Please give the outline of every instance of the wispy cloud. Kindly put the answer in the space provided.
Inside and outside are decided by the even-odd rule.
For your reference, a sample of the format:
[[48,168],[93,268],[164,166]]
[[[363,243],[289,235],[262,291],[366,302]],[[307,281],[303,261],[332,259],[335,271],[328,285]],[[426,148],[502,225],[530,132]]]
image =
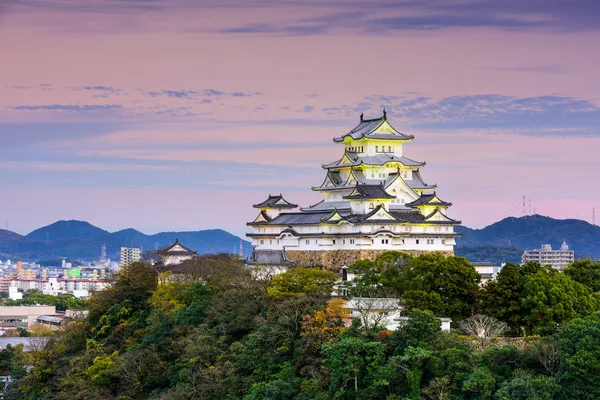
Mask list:
[[64,105],[55,104],[51,105],[21,105],[12,107],[8,107],[17,110],[26,110],[30,111],[35,110],[57,111],[78,112],[84,112],[107,111],[117,111],[123,109],[122,105],[113,104],[99,105]]

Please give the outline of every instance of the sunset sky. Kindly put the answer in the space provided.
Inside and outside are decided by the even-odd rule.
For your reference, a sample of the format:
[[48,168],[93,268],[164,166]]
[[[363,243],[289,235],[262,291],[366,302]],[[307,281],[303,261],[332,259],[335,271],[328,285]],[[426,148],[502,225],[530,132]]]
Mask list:
[[257,212],[251,207],[271,193],[283,193],[288,200],[306,206],[322,199],[309,188],[322,182],[324,175],[321,165],[340,158],[343,148],[330,140],[354,128],[363,112],[366,118],[378,117],[385,106],[391,123],[403,133],[415,135],[415,141],[405,146],[405,156],[428,163],[421,174],[428,183],[437,183],[439,197],[454,204],[448,214],[470,227],[482,227],[507,216],[520,216],[522,196],[529,198],[537,213],[558,218],[578,218],[591,221],[593,207],[600,211],[600,2],[596,0],[448,0],[430,1],[368,0],[0,0],[0,226],[23,234],[60,219],[81,219],[111,231],[132,227],[145,232],[222,228],[241,236]]

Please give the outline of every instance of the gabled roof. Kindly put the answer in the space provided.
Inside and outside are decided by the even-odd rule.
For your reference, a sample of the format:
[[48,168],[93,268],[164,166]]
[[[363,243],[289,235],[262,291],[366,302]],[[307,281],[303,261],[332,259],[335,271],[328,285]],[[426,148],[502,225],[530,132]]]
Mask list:
[[338,138],[333,138],[334,142],[343,142],[346,137],[350,137],[355,140],[364,138],[371,139],[394,140],[411,140],[415,137],[411,135],[406,135],[401,133],[391,126],[387,120],[387,115],[384,108],[382,117],[374,119],[363,119],[363,115],[361,113],[360,123],[348,133]]
[[446,202],[438,198],[435,192],[431,194],[422,195],[416,200],[410,203],[405,204],[411,207],[416,207],[425,205],[432,206],[437,206],[448,207],[452,205],[452,203]]
[[367,214],[357,216],[350,221],[354,223],[368,221],[381,221],[385,220],[388,221],[390,220],[395,221],[397,220],[395,216],[391,214],[380,204]]
[[382,185],[357,184],[356,188],[355,188],[351,194],[343,197],[345,199],[390,199],[395,197],[390,195],[384,190]]
[[440,211],[440,209],[436,209],[431,213],[424,218],[424,222],[446,222],[455,224],[459,224],[462,222],[453,219],[447,216]]
[[276,196],[269,195],[268,199],[258,204],[253,205],[254,208],[288,208],[292,209],[298,206],[289,202],[285,200],[281,194]]
[[327,223],[337,223],[343,219],[345,218],[336,210],[338,209],[334,209],[333,212],[326,217],[321,220],[322,222]]
[[260,210],[259,214],[252,223],[254,224],[261,223],[267,223],[271,221],[271,219],[264,210]]
[[176,238],[176,241],[172,244],[158,252],[158,254],[181,255],[190,255],[197,254],[197,252],[190,249],[182,244]]

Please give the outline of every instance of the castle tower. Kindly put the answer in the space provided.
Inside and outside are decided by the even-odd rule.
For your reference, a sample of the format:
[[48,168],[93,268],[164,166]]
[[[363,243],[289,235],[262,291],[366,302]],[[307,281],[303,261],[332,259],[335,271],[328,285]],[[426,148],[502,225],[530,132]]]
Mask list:
[[270,196],[263,202],[253,206],[259,210],[257,217],[247,224],[252,230],[246,235],[252,239],[254,250],[248,264],[285,264],[291,261],[301,266],[312,266],[321,265],[332,268],[351,263],[360,258],[372,258],[384,251],[395,250],[416,254],[427,252],[439,252],[445,254],[453,254],[456,234],[453,227],[461,223],[445,215],[451,203],[442,200],[435,191],[436,185],[425,183],[421,175],[425,162],[416,161],[404,155],[404,146],[413,140],[414,136],[401,133],[390,124],[385,110],[380,118],[366,119],[361,115],[359,124],[347,134],[333,139],[334,143],[344,146],[342,156],[336,161],[323,165],[325,176],[320,186],[316,186],[311,189],[322,194],[323,199],[316,204],[296,210],[298,206],[284,199],[283,195]]

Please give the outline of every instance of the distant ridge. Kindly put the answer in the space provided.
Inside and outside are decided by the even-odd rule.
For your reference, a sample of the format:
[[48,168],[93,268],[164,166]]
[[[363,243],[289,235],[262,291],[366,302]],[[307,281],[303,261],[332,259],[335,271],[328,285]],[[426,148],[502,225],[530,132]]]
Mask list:
[[[121,247],[142,247],[144,251],[151,251],[165,247],[178,239],[187,246],[195,250],[200,254],[210,252],[215,253],[222,252],[233,253],[235,249],[238,255],[240,238],[220,229],[183,232],[163,232],[152,235],[148,235],[131,228],[111,233],[95,226],[85,221],[59,221],[44,227],[37,229],[25,236],[10,231],[0,230],[0,258],[27,261],[35,261],[45,259],[56,259],[64,257],[88,261],[99,260],[102,244],[106,244],[107,255],[110,259],[118,261]],[[245,256],[249,255],[251,251],[251,243],[243,240],[243,245]]]
[[461,225],[455,229],[463,235],[456,240],[458,247],[469,246],[467,247],[492,245],[506,247],[515,247],[519,249],[531,249],[540,248],[540,244],[547,243],[551,244],[553,248],[558,249],[565,239],[571,249],[575,251],[576,257],[600,257],[600,227],[578,219],[569,219],[561,220],[539,215],[517,217],[509,217],[481,229],[471,229]]
[[[183,232],[163,232],[152,235],[148,235],[131,228],[111,233],[86,222],[72,221],[60,221],[38,229],[25,236],[9,231],[0,229],[0,258],[20,259],[26,261],[32,261],[65,257],[89,261],[99,259],[102,244],[106,244],[108,257],[118,261],[120,247],[143,247],[144,251],[150,251],[167,246],[177,238],[184,244],[200,253],[217,252],[238,253],[240,238],[220,229]],[[471,261],[518,261],[518,254],[524,249],[539,248],[542,243],[549,243],[555,248],[559,248],[564,239],[575,252],[576,257],[600,258],[600,227],[581,220],[573,219],[561,220],[539,215],[517,217],[509,217],[481,229],[471,229],[460,225],[455,229],[463,235],[457,239],[456,255],[464,255]],[[245,257],[251,253],[251,243],[243,240]]]
[[51,240],[74,239],[91,239],[110,233],[85,221],[69,220],[61,220],[52,224],[33,231],[25,236],[29,239],[34,240]]

